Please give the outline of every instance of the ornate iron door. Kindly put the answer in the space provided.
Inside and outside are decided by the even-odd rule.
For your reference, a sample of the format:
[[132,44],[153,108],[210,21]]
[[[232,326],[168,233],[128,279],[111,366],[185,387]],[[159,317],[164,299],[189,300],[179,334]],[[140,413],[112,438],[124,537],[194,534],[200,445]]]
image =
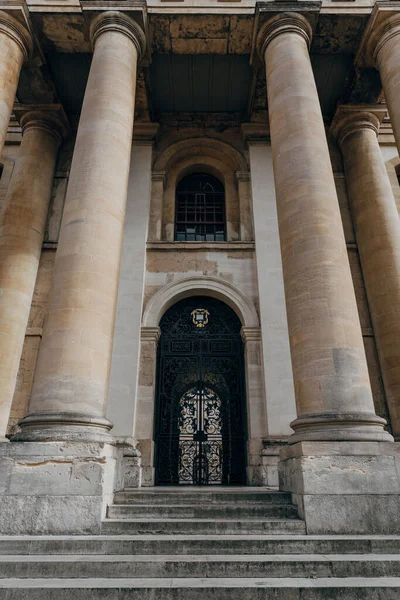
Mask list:
[[192,297],[179,302],[168,310],[160,322],[161,334],[158,358],[158,379],[156,423],[156,484],[172,485],[245,484],[245,458],[246,424],[243,367],[243,347],[240,335],[241,322],[231,308],[216,299],[204,297]]

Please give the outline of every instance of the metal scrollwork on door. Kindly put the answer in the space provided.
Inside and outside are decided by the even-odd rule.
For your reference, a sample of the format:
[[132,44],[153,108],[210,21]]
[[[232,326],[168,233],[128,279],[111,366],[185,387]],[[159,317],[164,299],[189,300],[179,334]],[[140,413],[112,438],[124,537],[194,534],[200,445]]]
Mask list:
[[243,365],[243,349],[240,334],[241,323],[236,315],[227,305],[213,298],[193,297],[179,302],[168,310],[160,322],[161,334],[158,356],[157,408],[155,437],[156,447],[156,484],[172,485],[241,484],[245,483],[245,454],[246,426]]

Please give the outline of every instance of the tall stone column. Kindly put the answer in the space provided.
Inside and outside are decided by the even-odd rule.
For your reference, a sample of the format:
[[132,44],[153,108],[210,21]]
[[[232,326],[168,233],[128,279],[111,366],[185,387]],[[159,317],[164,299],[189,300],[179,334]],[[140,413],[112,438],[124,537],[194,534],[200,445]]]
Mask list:
[[134,116],[137,63],[145,44],[144,33],[134,21],[119,12],[110,11],[100,14],[92,23],[91,30],[94,52],[78,129],[54,270],[53,288],[39,355],[29,414],[20,423],[22,430],[18,440],[65,440],[72,439],[105,440],[112,425],[105,417],[107,391],[110,367],[129,170]]
[[381,79],[398,150],[400,155],[400,12],[382,22],[371,35],[367,43],[366,52],[380,72]]
[[391,436],[383,429],[386,422],[375,414],[354,291],[323,121],[309,55],[311,28],[305,17],[295,13],[282,13],[268,21],[259,34],[260,55],[265,59],[271,139],[290,343],[298,417],[291,425],[295,432],[289,439],[290,443],[307,440],[392,440]]
[[25,60],[27,60],[32,51],[32,41],[28,30],[24,27],[14,18],[5,12],[0,11],[0,157],[4,145],[10,118],[14,102],[21,69]]
[[400,221],[393,193],[377,138],[380,123],[386,114],[386,109],[381,106],[340,106],[331,129],[338,139],[342,152],[351,209],[371,313],[394,437],[400,439]]
[[15,164],[0,217],[0,413],[0,440],[5,437],[28,320],[38,268],[51,193],[58,148],[62,138],[68,128],[60,106],[38,107],[26,107],[19,105],[15,111],[21,123],[23,135],[18,158]]

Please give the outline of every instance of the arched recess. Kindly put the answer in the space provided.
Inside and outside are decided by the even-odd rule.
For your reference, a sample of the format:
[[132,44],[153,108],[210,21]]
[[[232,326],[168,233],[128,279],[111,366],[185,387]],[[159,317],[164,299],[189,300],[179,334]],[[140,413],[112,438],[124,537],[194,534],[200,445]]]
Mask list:
[[253,302],[242,292],[228,282],[212,277],[197,276],[184,278],[167,285],[157,292],[148,302],[143,313],[141,335],[141,353],[134,438],[138,441],[142,464],[142,486],[154,485],[154,417],[155,411],[157,348],[160,333],[159,324],[162,317],[169,308],[180,300],[193,296],[206,296],[213,297],[227,304],[237,315],[242,325],[241,335],[245,345],[245,357],[248,439],[247,464],[247,482],[257,485],[261,485],[262,475],[257,470],[260,463],[260,453],[262,449],[262,441],[267,434],[265,394],[262,361],[261,332],[259,318]]
[[[191,138],[174,143],[168,147],[157,157],[153,169],[153,180],[161,181],[157,174],[162,174],[162,185],[160,190],[160,184],[154,186],[152,197],[152,218],[154,222],[150,224],[149,240],[154,241],[153,232],[158,232],[162,239],[173,242],[176,185],[182,177],[194,172],[203,172],[212,174],[222,181],[225,186],[227,230],[227,241],[234,241],[240,239],[240,230],[251,231],[251,224],[240,224],[241,215],[248,220],[250,212],[247,206],[241,206],[249,202],[249,191],[238,186],[237,174],[249,173],[248,166],[243,156],[234,148],[225,142],[208,138]],[[252,237],[250,232],[247,239]]]
[[259,327],[259,318],[253,303],[245,294],[229,283],[218,278],[197,276],[197,277],[184,278],[166,285],[153,296],[149,301],[143,313],[142,327],[158,327],[161,318],[167,309],[180,300],[187,297],[197,295],[209,296],[214,297],[224,302],[234,310],[244,327]]

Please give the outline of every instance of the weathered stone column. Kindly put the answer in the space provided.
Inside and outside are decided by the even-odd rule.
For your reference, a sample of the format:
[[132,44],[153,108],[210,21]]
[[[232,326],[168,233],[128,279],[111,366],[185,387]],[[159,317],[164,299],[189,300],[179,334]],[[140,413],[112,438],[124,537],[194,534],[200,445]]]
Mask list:
[[262,56],[265,60],[271,140],[290,342],[298,418],[291,425],[295,432],[289,443],[308,440],[392,440],[391,436],[383,429],[385,422],[375,414],[354,291],[322,116],[308,51],[311,38],[311,27],[304,17],[295,13],[282,13],[268,21],[260,33],[259,42]]
[[386,109],[381,106],[342,106],[338,109],[332,128],[337,137],[342,151],[348,192],[359,251],[374,328],[394,437],[399,439],[400,435],[400,221],[393,193],[377,138],[380,123],[386,114]]
[[18,158],[15,165],[0,217],[0,410],[0,440],[5,437],[25,335],[39,263],[46,221],[51,194],[58,147],[67,130],[67,123],[60,106],[36,107],[17,106],[15,112],[21,123],[23,135]]
[[16,19],[4,12],[0,11],[0,120],[0,157],[4,145],[20,74],[23,63],[27,60],[32,51],[32,43],[30,35],[27,29],[20,24]]
[[39,355],[29,415],[20,422],[22,431],[17,440],[59,440],[73,439],[96,440],[106,439],[111,423],[105,418],[106,402],[113,336],[121,251],[131,151],[135,101],[137,62],[145,44],[144,33],[134,21],[119,12],[111,11],[100,14],[92,23],[91,30],[94,52],[79,124],[56,258],[52,294]]
[[380,72],[381,79],[397,146],[400,154],[400,12],[382,22],[372,34],[367,43],[366,52]]

